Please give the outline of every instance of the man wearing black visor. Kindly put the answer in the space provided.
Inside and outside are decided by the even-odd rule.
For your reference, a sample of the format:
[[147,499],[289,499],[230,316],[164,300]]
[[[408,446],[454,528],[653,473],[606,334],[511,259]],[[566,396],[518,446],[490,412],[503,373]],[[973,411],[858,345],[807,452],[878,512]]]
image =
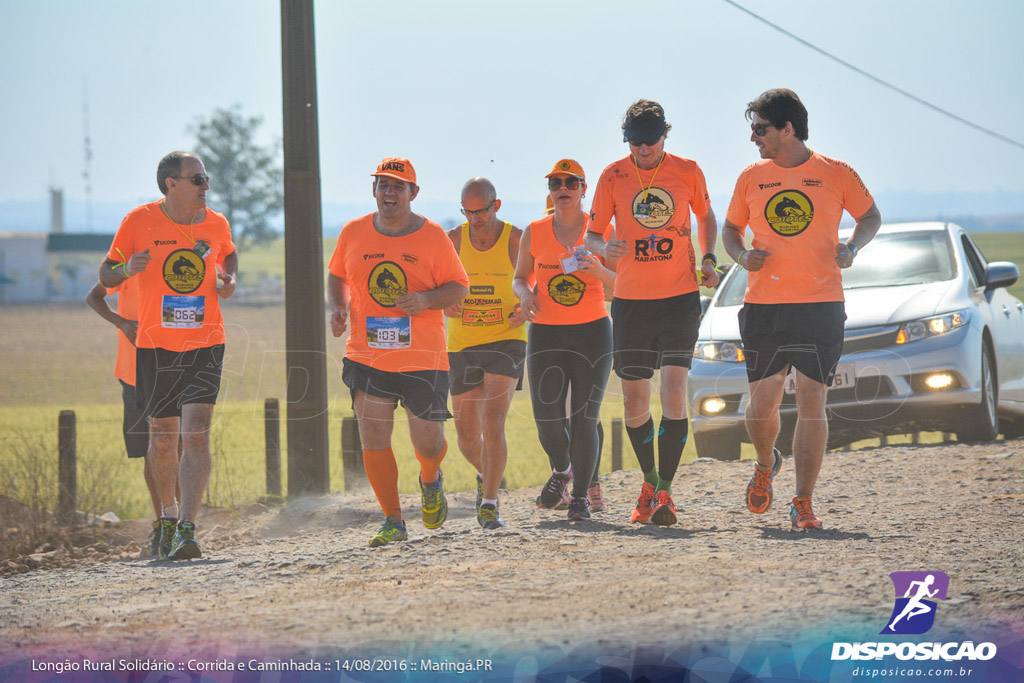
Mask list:
[[[676,523],[676,511],[670,489],[688,434],[685,403],[685,386],[700,323],[699,283],[711,288],[719,283],[714,252],[717,239],[717,223],[708,198],[705,177],[696,162],[663,152],[670,126],[659,103],[640,99],[627,110],[622,126],[624,142],[629,143],[630,155],[608,166],[600,176],[591,208],[591,220],[586,242],[590,250],[618,263],[611,313],[613,321],[614,369],[622,381],[627,431],[644,475],[644,482],[631,521],[666,526]],[[662,418],[657,431],[650,410],[651,378],[660,369]],[[690,211],[695,215],[702,258],[695,258],[691,235]],[[655,440],[660,457],[655,468]]]

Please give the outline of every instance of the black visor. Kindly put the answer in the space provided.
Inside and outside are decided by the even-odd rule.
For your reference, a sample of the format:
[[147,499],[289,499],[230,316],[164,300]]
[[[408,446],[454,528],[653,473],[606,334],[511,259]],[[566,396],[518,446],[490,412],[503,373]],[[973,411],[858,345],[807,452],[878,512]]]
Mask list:
[[650,145],[656,143],[666,132],[666,124],[664,120],[653,116],[646,116],[631,121],[623,132],[623,141],[636,144],[645,143]]

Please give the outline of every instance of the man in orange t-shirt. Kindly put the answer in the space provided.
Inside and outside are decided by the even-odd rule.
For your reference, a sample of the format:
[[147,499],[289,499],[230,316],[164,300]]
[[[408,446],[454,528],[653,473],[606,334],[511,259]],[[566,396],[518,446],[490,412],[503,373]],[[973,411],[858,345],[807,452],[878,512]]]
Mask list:
[[[757,145],[762,160],[744,169],[737,182],[722,231],[724,247],[732,258],[751,273],[739,319],[751,394],[744,419],[758,457],[746,494],[748,510],[759,515],[769,509],[773,498],[772,481],[781,464],[781,456],[774,446],[780,428],[778,412],[784,391],[785,378],[792,365],[796,374],[797,421],[793,441],[796,493],[789,512],[793,529],[820,529],[823,523],[812,510],[811,499],[827,443],[826,395],[843,349],[845,314],[841,270],[850,266],[856,255],[876,234],[882,219],[870,193],[851,166],[808,149],[807,111],[797,95],[788,89],[773,89],[762,94],[747,106],[746,116],[751,122],[751,141]],[[846,243],[839,242],[838,230],[844,209],[857,219],[855,231]],[[752,248],[746,248],[744,233],[748,224],[753,234]]]
[[[122,427],[127,456],[131,459],[142,459],[144,476],[155,513],[155,519],[148,549],[151,556],[159,553],[160,526],[159,519],[161,515],[160,501],[150,461],[146,458],[149,441],[149,430],[142,406],[138,400],[136,389],[136,349],[134,344],[137,330],[137,280],[129,278],[118,287],[109,290],[97,282],[86,296],[86,303],[101,317],[119,330],[117,351],[114,375],[122,385],[123,414]],[[112,310],[104,297],[117,294],[117,311]]]
[[[670,127],[660,104],[641,99],[629,107],[622,125],[624,143],[629,143],[630,155],[608,166],[601,174],[595,193],[586,245],[594,252],[618,264],[612,307],[615,373],[620,377],[623,391],[626,429],[644,475],[644,482],[630,521],[666,526],[676,523],[676,511],[670,490],[688,435],[685,400],[685,388],[701,317],[698,283],[710,288],[718,284],[716,265],[717,222],[710,205],[703,173],[695,161],[668,154],[663,150]],[[651,377],[660,369],[662,418],[657,434],[650,410]],[[703,254],[698,268],[692,245],[690,211],[696,216],[699,242]],[[658,463],[656,468],[654,446],[657,437]]]
[[[219,394],[225,335],[218,301],[234,293],[238,260],[226,218],[206,206],[209,178],[199,157],[185,152],[172,152],[159,161],[156,180],[164,199],[137,207],[124,218],[98,274],[101,285],[112,290],[133,276],[138,278],[138,324],[136,336],[136,385],[150,425],[150,457],[161,505],[161,535],[159,553],[160,559],[194,559],[202,556],[195,534],[195,521],[211,470],[209,435],[214,405]],[[179,433],[184,438],[183,455],[178,462]],[[181,487],[180,509],[176,496],[176,485]]]
[[349,329],[342,378],[351,391],[353,407],[358,420],[367,477],[386,517],[370,544],[372,548],[408,538],[399,503],[397,464],[391,444],[395,410],[401,401],[408,416],[411,440],[421,468],[422,521],[427,528],[438,529],[448,517],[440,465],[447,451],[442,422],[451,417],[447,409],[449,370],[443,309],[463,300],[469,291],[469,281],[452,244],[440,225],[410,211],[419,189],[414,168],[406,158],[385,158],[374,173],[373,192],[379,210],[349,222],[342,228],[329,267],[327,294],[332,309],[331,328],[337,338]]

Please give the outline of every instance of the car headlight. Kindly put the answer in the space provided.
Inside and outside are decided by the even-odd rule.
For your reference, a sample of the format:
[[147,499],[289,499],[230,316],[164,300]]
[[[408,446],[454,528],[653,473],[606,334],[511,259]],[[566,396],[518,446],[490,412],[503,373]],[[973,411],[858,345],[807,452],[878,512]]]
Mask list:
[[701,360],[732,362],[745,362],[745,357],[742,346],[740,342],[725,341],[719,342],[710,342],[698,341],[695,347],[695,356]]
[[953,313],[909,322],[902,324],[897,336],[896,344],[903,344],[934,336],[944,334],[963,326],[969,322],[969,310],[963,310]]

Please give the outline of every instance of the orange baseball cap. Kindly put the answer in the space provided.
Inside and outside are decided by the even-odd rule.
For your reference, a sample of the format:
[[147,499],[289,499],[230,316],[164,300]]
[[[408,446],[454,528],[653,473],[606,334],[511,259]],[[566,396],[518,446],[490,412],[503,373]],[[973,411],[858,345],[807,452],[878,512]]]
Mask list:
[[416,185],[416,173],[410,161],[406,158],[388,157],[382,160],[378,166],[376,172],[371,175],[375,177],[382,176],[390,177]]
[[562,159],[555,163],[550,173],[544,176],[549,178],[554,175],[561,174],[566,174],[573,175],[585,181],[585,174],[581,165],[576,161],[572,159]]

